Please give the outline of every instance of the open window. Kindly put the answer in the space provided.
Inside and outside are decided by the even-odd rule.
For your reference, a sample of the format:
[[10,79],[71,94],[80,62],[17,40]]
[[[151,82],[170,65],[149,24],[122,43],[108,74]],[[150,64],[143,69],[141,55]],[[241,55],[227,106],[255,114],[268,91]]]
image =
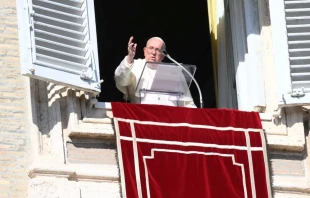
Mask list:
[[[144,58],[143,50],[148,39],[154,36],[160,37],[165,41],[168,51],[172,58],[183,64],[192,64],[197,66],[195,77],[201,89],[205,107],[216,108],[215,95],[214,76],[212,64],[211,42],[209,29],[207,0],[184,1],[174,0],[157,0],[156,3],[152,1],[138,0],[127,0],[111,1],[95,0],[96,25],[98,38],[98,42],[101,76],[105,80],[102,86],[102,91],[97,99],[101,102],[112,101],[123,101],[123,94],[116,88],[113,76],[116,68],[127,54],[127,44],[130,36],[134,36],[134,42],[137,43],[137,52],[135,58]],[[194,100],[197,106],[199,106],[199,94],[193,82],[190,88]],[[166,57],[163,62],[171,62]]]
[[17,0],[20,51],[21,69],[21,74],[31,77],[72,87],[79,89],[97,93],[101,91],[100,82],[96,30],[94,8],[94,4],[93,0],[66,1],[58,0]]

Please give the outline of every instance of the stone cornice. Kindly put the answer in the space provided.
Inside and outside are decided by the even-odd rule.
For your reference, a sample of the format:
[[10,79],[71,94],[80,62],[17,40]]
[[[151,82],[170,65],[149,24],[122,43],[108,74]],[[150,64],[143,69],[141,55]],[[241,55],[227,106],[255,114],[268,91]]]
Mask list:
[[32,178],[42,176],[42,177],[65,178],[69,180],[80,181],[95,181],[99,182],[101,181],[118,182],[119,180],[118,168],[114,165],[102,165],[80,164],[82,165],[70,164],[66,165],[62,164],[56,164],[48,163],[50,164],[38,163],[34,163],[30,168],[28,176]]

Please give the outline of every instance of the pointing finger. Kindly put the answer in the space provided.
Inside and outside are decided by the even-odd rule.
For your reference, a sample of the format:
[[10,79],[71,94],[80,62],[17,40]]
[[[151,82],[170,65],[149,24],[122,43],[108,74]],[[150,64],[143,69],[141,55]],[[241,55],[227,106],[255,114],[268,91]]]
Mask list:
[[129,40],[128,45],[130,45],[132,43],[133,37],[132,35]]

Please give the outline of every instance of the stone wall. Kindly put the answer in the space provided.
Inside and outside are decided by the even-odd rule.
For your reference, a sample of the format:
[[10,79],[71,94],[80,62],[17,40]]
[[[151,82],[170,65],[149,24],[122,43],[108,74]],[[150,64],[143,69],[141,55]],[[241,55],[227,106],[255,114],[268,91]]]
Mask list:
[[7,197],[26,197],[28,188],[27,189],[28,179],[27,170],[31,156],[29,152],[29,140],[30,140],[28,124],[28,103],[27,98],[29,79],[20,75],[20,64],[18,42],[18,34],[16,10],[16,1],[0,0],[0,197],[6,198]]
[[[119,175],[116,163],[114,133],[111,118],[110,110],[105,109],[104,104],[97,103],[91,110],[92,103],[89,96],[85,93],[41,81],[29,79],[20,75],[20,64],[18,44],[18,33],[15,1],[0,0],[0,138],[0,197],[81,197],[85,198],[102,197],[120,197],[119,188]],[[283,198],[288,197],[308,197],[310,193],[309,140],[309,118],[305,115],[305,110],[300,107],[288,108],[279,113],[280,117],[275,119],[266,114],[263,123],[269,146],[269,157],[273,188],[275,197]],[[268,66],[264,79],[272,84],[273,74],[269,66],[272,62],[270,54],[272,48],[266,48],[270,43],[270,29],[267,16],[262,14],[261,23],[263,24],[262,37],[268,38],[262,45],[264,59],[263,64]],[[267,112],[274,110],[274,89],[267,84]],[[261,1],[260,6],[264,7],[267,1]],[[307,126],[305,132],[303,125]],[[103,156],[99,158],[95,156]]]

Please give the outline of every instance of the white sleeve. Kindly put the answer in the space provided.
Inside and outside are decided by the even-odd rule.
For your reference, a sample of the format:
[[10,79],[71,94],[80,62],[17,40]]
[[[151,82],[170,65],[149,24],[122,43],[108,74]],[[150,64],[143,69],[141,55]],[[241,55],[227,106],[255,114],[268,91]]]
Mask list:
[[130,76],[131,70],[133,66],[133,63],[129,64],[127,62],[127,56],[125,56],[125,57],[118,67],[117,67],[115,71],[114,78],[116,82],[117,85],[120,86],[124,87],[129,85],[130,83]]

